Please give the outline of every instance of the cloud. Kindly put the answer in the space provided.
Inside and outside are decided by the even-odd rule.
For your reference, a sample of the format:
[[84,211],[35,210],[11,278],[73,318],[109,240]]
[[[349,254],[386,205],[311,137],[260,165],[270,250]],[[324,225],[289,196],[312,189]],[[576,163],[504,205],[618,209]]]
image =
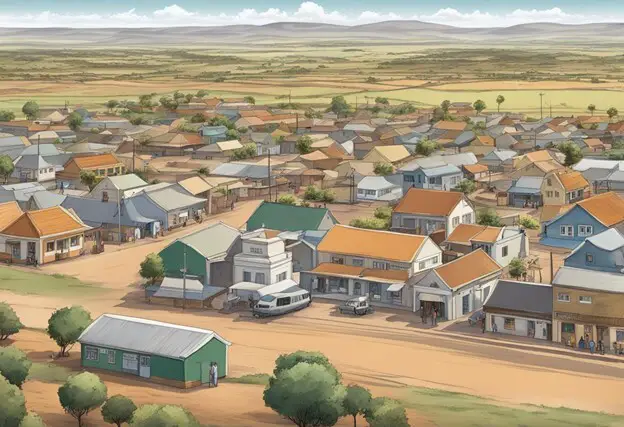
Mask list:
[[463,12],[453,8],[443,8],[433,13],[405,15],[367,10],[349,13],[333,10],[328,10],[321,5],[312,1],[303,1],[296,10],[290,12],[277,8],[258,10],[251,8],[243,9],[236,13],[220,13],[214,14],[188,10],[176,3],[149,13],[140,13],[133,9],[105,14],[99,13],[59,13],[48,11],[20,14],[0,14],[0,27],[65,27],[86,28],[109,27],[157,27],[180,26],[215,26],[237,24],[262,25],[280,21],[326,23],[345,25],[358,25],[390,20],[414,20],[463,27],[499,27],[538,22],[550,22],[566,24],[578,24],[596,22],[624,22],[624,16],[616,16],[607,12],[603,15],[567,13],[558,7],[543,10],[533,9],[529,10],[519,9],[504,13],[491,13],[478,10]]

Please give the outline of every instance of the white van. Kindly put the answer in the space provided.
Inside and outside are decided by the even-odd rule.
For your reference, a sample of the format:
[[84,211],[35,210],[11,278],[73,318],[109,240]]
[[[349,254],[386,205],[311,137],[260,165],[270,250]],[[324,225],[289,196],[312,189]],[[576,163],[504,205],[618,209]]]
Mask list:
[[267,294],[262,296],[253,308],[252,312],[255,317],[262,317],[279,315],[298,310],[307,307],[311,304],[311,295],[307,290],[297,287],[293,287],[282,292]]

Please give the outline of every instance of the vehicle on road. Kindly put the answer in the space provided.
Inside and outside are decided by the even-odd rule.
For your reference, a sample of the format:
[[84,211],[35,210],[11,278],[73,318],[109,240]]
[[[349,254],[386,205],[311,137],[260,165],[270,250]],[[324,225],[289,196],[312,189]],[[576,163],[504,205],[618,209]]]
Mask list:
[[472,313],[468,319],[469,326],[473,326],[477,325],[485,319],[485,314],[483,310],[478,310],[473,313]]
[[339,312],[345,314],[343,313],[358,315],[363,315],[373,313],[374,311],[373,307],[370,306],[369,300],[367,296],[362,296],[356,298],[350,299],[340,304],[338,308]]
[[253,307],[252,312],[254,317],[263,317],[281,315],[308,307],[311,303],[311,298],[310,293],[306,290],[298,287],[294,287],[281,292],[274,293],[263,295]]

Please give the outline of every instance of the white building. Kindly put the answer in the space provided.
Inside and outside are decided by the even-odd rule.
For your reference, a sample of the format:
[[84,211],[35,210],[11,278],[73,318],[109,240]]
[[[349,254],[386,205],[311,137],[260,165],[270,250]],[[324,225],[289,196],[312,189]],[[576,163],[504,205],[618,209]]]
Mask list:
[[107,202],[115,202],[127,195],[128,196],[133,195],[137,189],[145,188],[148,184],[141,178],[134,174],[125,174],[127,175],[108,176],[101,180],[86,197]]
[[365,176],[357,185],[357,200],[384,201],[394,201],[400,199],[402,196],[402,186],[390,181],[385,177],[380,176]]
[[55,186],[56,172],[56,166],[48,163],[39,155],[22,155],[15,159],[14,164],[14,169],[12,177],[19,179],[22,182],[28,182],[51,183],[51,187]]
[[292,279],[293,266],[291,253],[286,251],[284,242],[281,238],[277,237],[277,233],[270,230],[260,229],[246,234],[242,236],[242,252],[234,256],[234,283],[245,282],[251,282],[265,285],[269,285],[289,279]]

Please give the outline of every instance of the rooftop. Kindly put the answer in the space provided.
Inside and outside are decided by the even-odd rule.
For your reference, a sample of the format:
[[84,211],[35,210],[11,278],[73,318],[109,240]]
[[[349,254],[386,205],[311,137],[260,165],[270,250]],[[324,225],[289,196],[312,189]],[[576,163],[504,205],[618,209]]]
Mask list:
[[8,201],[10,202],[0,203],[0,231],[13,222],[22,215],[23,212],[16,201]]
[[390,270],[374,269],[347,265],[331,263],[321,263],[310,272],[321,275],[351,277],[361,279],[369,279],[381,281],[403,283],[407,281],[409,277],[408,270]]
[[604,291],[618,293],[624,293],[624,274],[618,273],[611,273],[595,270],[583,269],[563,266],[557,272],[553,280],[553,285],[566,286],[577,288],[600,291]]
[[443,281],[451,288],[458,288],[481,278],[501,271],[501,266],[484,252],[481,248],[448,263],[435,268],[434,270]]
[[87,230],[89,228],[63,207],[57,206],[44,209],[26,212],[11,223],[2,230],[2,234],[19,237],[26,237],[37,238],[54,235]]
[[327,208],[321,208],[297,206],[267,202],[263,202],[254,212],[247,221],[247,230],[251,231],[262,228],[268,228],[283,231],[298,231],[317,230],[327,214],[337,223]]
[[469,245],[473,241],[493,243],[497,241],[500,234],[504,227],[485,226],[476,224],[459,224],[447,238],[446,241],[449,242]]
[[551,285],[547,284],[515,281],[509,280],[499,280],[484,305],[485,311],[492,308],[523,312],[545,314],[552,314],[553,293]]
[[398,213],[417,214],[437,216],[448,216],[458,204],[465,198],[462,192],[432,190],[415,188],[410,188],[394,209],[393,212]]
[[77,166],[81,169],[88,169],[107,166],[112,166],[117,165],[121,163],[114,154],[106,153],[108,154],[103,154],[91,156],[77,157],[71,158],[73,159],[69,161],[74,161]]
[[563,186],[567,191],[569,191],[586,188],[589,184],[581,172],[575,171],[567,171],[557,175]]
[[624,221],[624,200],[617,194],[613,192],[609,192],[594,196],[576,203],[600,222],[607,227],[610,227]]

